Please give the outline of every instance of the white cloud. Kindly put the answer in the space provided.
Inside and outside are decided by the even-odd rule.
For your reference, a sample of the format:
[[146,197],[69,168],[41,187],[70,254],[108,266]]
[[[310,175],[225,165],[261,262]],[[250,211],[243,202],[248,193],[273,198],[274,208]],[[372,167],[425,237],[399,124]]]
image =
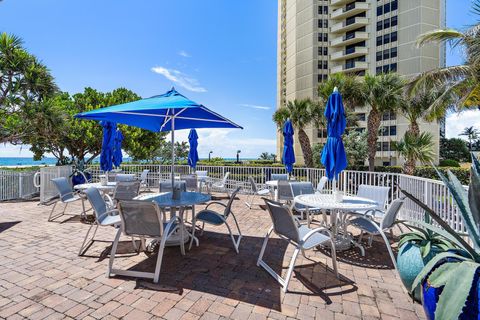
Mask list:
[[446,120],[446,137],[451,138],[458,137],[461,132],[467,127],[473,126],[480,129],[480,110],[470,110],[466,111],[449,115]]
[[178,53],[179,55],[186,58],[190,58],[191,56],[189,53],[183,50],[180,50]]
[[[263,152],[276,153],[276,139],[254,138],[243,138],[238,136],[243,136],[246,132],[236,129],[197,129],[197,133],[199,137],[198,142],[198,152],[200,158],[208,158],[209,151],[213,151],[212,157],[235,158],[237,150],[241,150],[241,158],[256,158]],[[175,141],[188,141],[189,130],[180,130],[175,132]],[[170,139],[168,135],[168,140]]]
[[157,67],[153,67],[151,70],[156,73],[162,75],[167,79],[173,82],[190,91],[195,92],[208,92],[205,88],[200,85],[198,80],[187,75],[180,71],[174,69],[170,69],[159,66]]
[[250,108],[262,110],[269,110],[270,108],[271,107],[258,105],[248,104],[240,104],[239,106]]

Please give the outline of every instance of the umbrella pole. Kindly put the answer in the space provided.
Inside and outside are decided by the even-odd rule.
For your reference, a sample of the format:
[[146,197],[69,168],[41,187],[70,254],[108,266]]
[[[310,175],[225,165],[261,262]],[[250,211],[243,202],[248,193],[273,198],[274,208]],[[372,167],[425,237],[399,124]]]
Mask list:
[[171,151],[172,160],[171,167],[171,177],[172,191],[173,193],[174,187],[174,168],[175,154],[174,139],[175,123],[175,119],[172,115],[171,122],[172,120],[171,128],[171,146],[172,144]]

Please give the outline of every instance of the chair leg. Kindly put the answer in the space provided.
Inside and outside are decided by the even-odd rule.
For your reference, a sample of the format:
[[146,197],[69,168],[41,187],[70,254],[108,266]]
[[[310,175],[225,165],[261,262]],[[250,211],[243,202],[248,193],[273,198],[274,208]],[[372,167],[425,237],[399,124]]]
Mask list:
[[192,227],[191,240],[189,246],[189,250],[191,250],[195,237],[196,222],[196,218],[195,214],[193,214],[192,221]]
[[87,216],[85,208],[85,204],[83,196],[82,196],[81,200],[82,204],[82,209],[81,218],[85,219],[86,221],[87,217]]
[[288,288],[289,281],[290,281],[295,264],[298,254],[300,250],[297,246],[296,249],[295,249],[289,266],[285,280],[285,283],[283,287],[283,291],[286,292],[287,292]]
[[387,250],[389,254],[395,269],[398,270],[394,254],[393,253],[392,249],[388,240],[384,233],[385,232],[380,232],[381,237],[382,237],[387,248]]
[[335,242],[332,238],[331,241],[331,255],[333,267],[336,276],[338,279],[339,275],[337,265],[336,253]]
[[52,217],[55,209],[58,202],[57,200],[54,204],[49,216],[48,221],[49,222],[51,222],[53,220]]
[[235,238],[230,227],[226,221],[225,220],[225,225],[226,225],[230,235],[232,242],[237,254],[239,253],[239,246],[242,236],[241,234],[238,235],[238,239],[236,241]]
[[113,244],[111,251],[110,256],[107,273],[107,277],[108,279],[111,275],[111,271],[113,267],[113,264],[119,241],[121,233],[121,228],[118,228],[118,230],[115,238]]
[[267,233],[264,239],[261,250],[259,256],[257,260],[257,266],[260,266],[260,264],[262,260],[267,244],[269,239],[269,237],[273,229],[273,226]]
[[91,224],[86,234],[83,242],[81,246],[79,251],[78,256],[82,256],[86,251],[86,250],[91,243],[93,243],[97,228],[98,228],[98,224],[95,223],[96,226],[95,231],[90,241],[87,242],[88,237],[92,228],[93,228],[94,224]]

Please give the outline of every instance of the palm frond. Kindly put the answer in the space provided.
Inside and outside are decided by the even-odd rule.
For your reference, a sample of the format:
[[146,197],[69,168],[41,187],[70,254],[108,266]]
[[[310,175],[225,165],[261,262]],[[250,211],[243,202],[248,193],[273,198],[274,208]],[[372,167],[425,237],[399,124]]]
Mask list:
[[423,46],[429,43],[447,42],[451,42],[453,47],[455,46],[465,39],[465,34],[460,31],[453,29],[438,29],[427,32],[423,34],[418,37],[416,43],[417,47]]

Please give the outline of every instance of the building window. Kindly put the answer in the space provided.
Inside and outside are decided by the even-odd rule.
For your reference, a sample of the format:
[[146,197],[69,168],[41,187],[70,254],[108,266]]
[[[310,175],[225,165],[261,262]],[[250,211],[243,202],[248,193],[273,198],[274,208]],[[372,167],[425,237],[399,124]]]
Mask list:
[[318,28],[322,28],[323,26],[323,19],[319,19],[318,22]]
[[389,65],[384,65],[383,68],[383,73],[388,73],[389,71]]
[[383,59],[389,59],[390,57],[390,51],[391,50],[387,49],[383,51]]
[[383,21],[383,25],[384,29],[390,28],[390,19],[386,19]]
[[328,68],[328,61],[323,61],[323,69],[327,70]]
[[383,14],[383,5],[382,7],[381,5],[377,7],[377,16],[379,16]]
[[324,6],[323,10],[324,14],[328,14],[328,6]]
[[381,31],[383,29],[383,25],[382,21],[377,21],[376,29],[377,31]]
[[324,33],[323,36],[323,41],[326,42],[328,41],[328,33]]
[[323,6],[319,6],[318,9],[318,14],[323,14]]
[[397,41],[397,33],[396,31],[392,33],[391,34],[391,42],[393,42]]
[[383,58],[382,52],[380,51],[376,53],[376,61],[381,61]]
[[383,44],[382,40],[382,36],[377,36],[376,43],[377,46],[381,46]]
[[394,63],[390,65],[390,68],[391,72],[397,72],[397,63]]
[[392,136],[396,136],[397,134],[397,126],[391,126],[390,129],[390,135]]
[[358,113],[357,116],[357,121],[366,121],[366,114],[364,113]]
[[383,43],[386,44],[390,43],[390,34],[385,34],[383,37]]
[[393,0],[391,3],[391,10],[393,11],[398,9],[398,0]]
[[390,146],[389,142],[382,142],[382,151],[390,151]]
[[324,47],[323,49],[325,57],[326,56],[328,55],[328,47]]
[[384,6],[384,10],[383,8],[384,13],[386,13],[390,12],[390,3],[386,3]]
[[382,72],[382,67],[380,66],[381,67],[376,67],[376,74],[381,74]]
[[398,18],[397,16],[393,16],[391,19],[391,26],[393,27],[398,25]]
[[396,58],[398,53],[397,51],[397,47],[393,47],[392,49],[391,47],[391,51],[390,54],[391,58]]

